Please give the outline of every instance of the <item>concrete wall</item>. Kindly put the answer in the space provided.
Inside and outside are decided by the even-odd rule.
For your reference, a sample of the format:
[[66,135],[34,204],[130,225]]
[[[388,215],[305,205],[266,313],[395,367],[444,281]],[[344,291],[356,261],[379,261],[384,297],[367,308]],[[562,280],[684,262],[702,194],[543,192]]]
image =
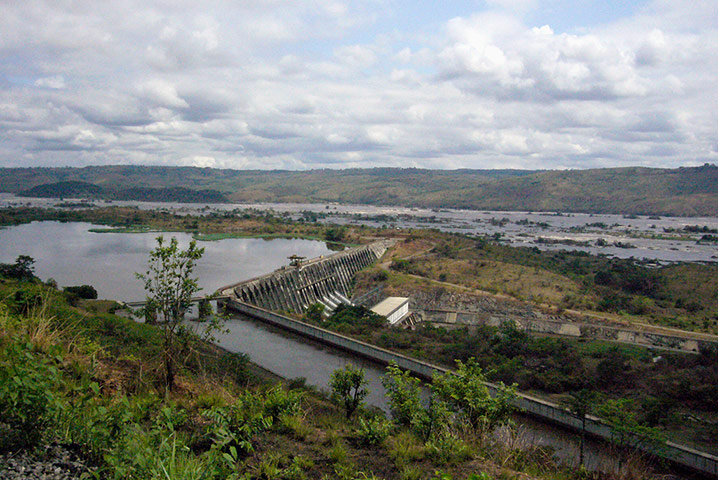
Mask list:
[[331,305],[341,301],[340,295],[345,297],[349,295],[352,280],[356,272],[372,264],[386,252],[392,241],[381,241],[367,245],[346,250],[330,256],[305,262],[299,267],[287,266],[267,275],[222,288],[220,293],[224,295],[234,295],[238,300],[274,311],[302,312],[310,305],[320,302]]
[[[435,373],[443,374],[450,370],[399,354],[326,330],[310,325],[231,298],[226,304],[231,308],[242,313],[304,336],[384,364],[395,363],[400,367],[426,379],[431,379]],[[649,450],[649,452],[688,468],[718,477],[718,457],[670,442],[669,442],[656,451]],[[576,430],[581,428],[579,420],[557,405],[525,394],[519,394],[513,404],[530,415]],[[611,440],[611,429],[599,419],[595,417],[587,417],[586,428],[588,433],[607,440]],[[496,384],[486,383],[492,394],[499,388]]]
[[517,328],[533,332],[598,340],[613,341],[636,344],[642,346],[678,350],[697,353],[711,346],[716,347],[718,343],[713,341],[678,334],[674,335],[642,330],[638,327],[624,328],[598,324],[592,324],[562,321],[557,319],[545,319],[524,315],[490,315],[474,312],[449,309],[436,309],[428,308],[420,309],[414,308],[421,314],[423,321],[441,324],[485,325],[498,326],[507,321],[514,323]]

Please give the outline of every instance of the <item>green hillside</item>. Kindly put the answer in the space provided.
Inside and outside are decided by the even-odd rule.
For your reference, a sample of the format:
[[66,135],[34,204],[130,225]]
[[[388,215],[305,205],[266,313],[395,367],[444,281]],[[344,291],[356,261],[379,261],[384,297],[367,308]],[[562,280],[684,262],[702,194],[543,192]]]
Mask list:
[[[191,167],[113,166],[74,168],[34,168],[0,169],[0,191],[30,195],[51,191],[58,186],[76,186],[85,181],[84,189],[91,194],[97,186],[104,192],[115,192],[105,198],[151,200],[217,202],[225,199],[236,202],[329,202],[445,208],[546,211],[693,216],[718,216],[718,166],[706,164],[700,167],[665,169],[639,167],[562,171],[488,170],[436,170],[388,168],[294,171],[230,170]],[[188,191],[176,192],[180,188],[204,192],[197,198]]]

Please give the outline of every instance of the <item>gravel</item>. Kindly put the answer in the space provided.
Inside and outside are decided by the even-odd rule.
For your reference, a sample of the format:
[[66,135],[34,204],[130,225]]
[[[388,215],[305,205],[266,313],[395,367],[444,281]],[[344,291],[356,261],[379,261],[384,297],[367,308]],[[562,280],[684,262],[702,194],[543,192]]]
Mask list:
[[78,480],[82,478],[82,474],[91,472],[90,468],[84,463],[72,449],[61,445],[49,445],[38,451],[32,452],[20,452],[10,453],[0,456],[0,480]]

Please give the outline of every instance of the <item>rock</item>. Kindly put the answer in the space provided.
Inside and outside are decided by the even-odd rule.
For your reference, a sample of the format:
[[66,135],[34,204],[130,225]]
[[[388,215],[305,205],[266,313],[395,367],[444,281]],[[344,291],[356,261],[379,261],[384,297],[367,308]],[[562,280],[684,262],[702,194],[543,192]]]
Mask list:
[[76,453],[66,446],[54,444],[47,446],[37,452],[13,452],[0,456],[0,478],[8,480],[79,480],[83,473],[87,473],[92,470]]

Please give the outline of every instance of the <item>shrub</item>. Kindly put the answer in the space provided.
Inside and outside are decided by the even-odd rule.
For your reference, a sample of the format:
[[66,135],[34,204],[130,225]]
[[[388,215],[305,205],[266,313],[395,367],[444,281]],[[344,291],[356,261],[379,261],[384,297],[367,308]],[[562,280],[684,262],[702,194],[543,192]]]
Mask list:
[[0,450],[31,447],[37,445],[48,427],[52,425],[61,406],[55,393],[60,383],[60,373],[57,367],[60,360],[58,350],[54,348],[49,357],[35,352],[31,343],[16,339],[5,347],[5,352],[0,357]]
[[420,398],[420,383],[419,379],[412,377],[408,371],[403,371],[395,364],[390,364],[386,370],[386,374],[382,379],[382,384],[386,390],[386,394],[389,399],[389,405],[393,420],[401,425],[410,426],[413,418],[422,408]]
[[359,440],[365,445],[379,445],[388,437],[392,425],[390,421],[385,418],[378,416],[368,419],[360,418],[357,433]]
[[468,445],[454,435],[450,434],[446,434],[438,436],[426,443],[428,456],[439,464],[453,464],[465,461],[472,457],[472,452]]
[[365,378],[363,369],[353,367],[351,364],[347,364],[344,369],[338,369],[333,372],[331,377],[330,384],[333,399],[343,404],[347,418],[350,418],[355,411],[362,405],[364,399],[368,393],[366,386],[368,382]]
[[97,291],[93,286],[89,285],[82,285],[78,286],[69,286],[64,288],[63,291],[68,295],[77,297],[83,299],[97,299],[98,295]]

